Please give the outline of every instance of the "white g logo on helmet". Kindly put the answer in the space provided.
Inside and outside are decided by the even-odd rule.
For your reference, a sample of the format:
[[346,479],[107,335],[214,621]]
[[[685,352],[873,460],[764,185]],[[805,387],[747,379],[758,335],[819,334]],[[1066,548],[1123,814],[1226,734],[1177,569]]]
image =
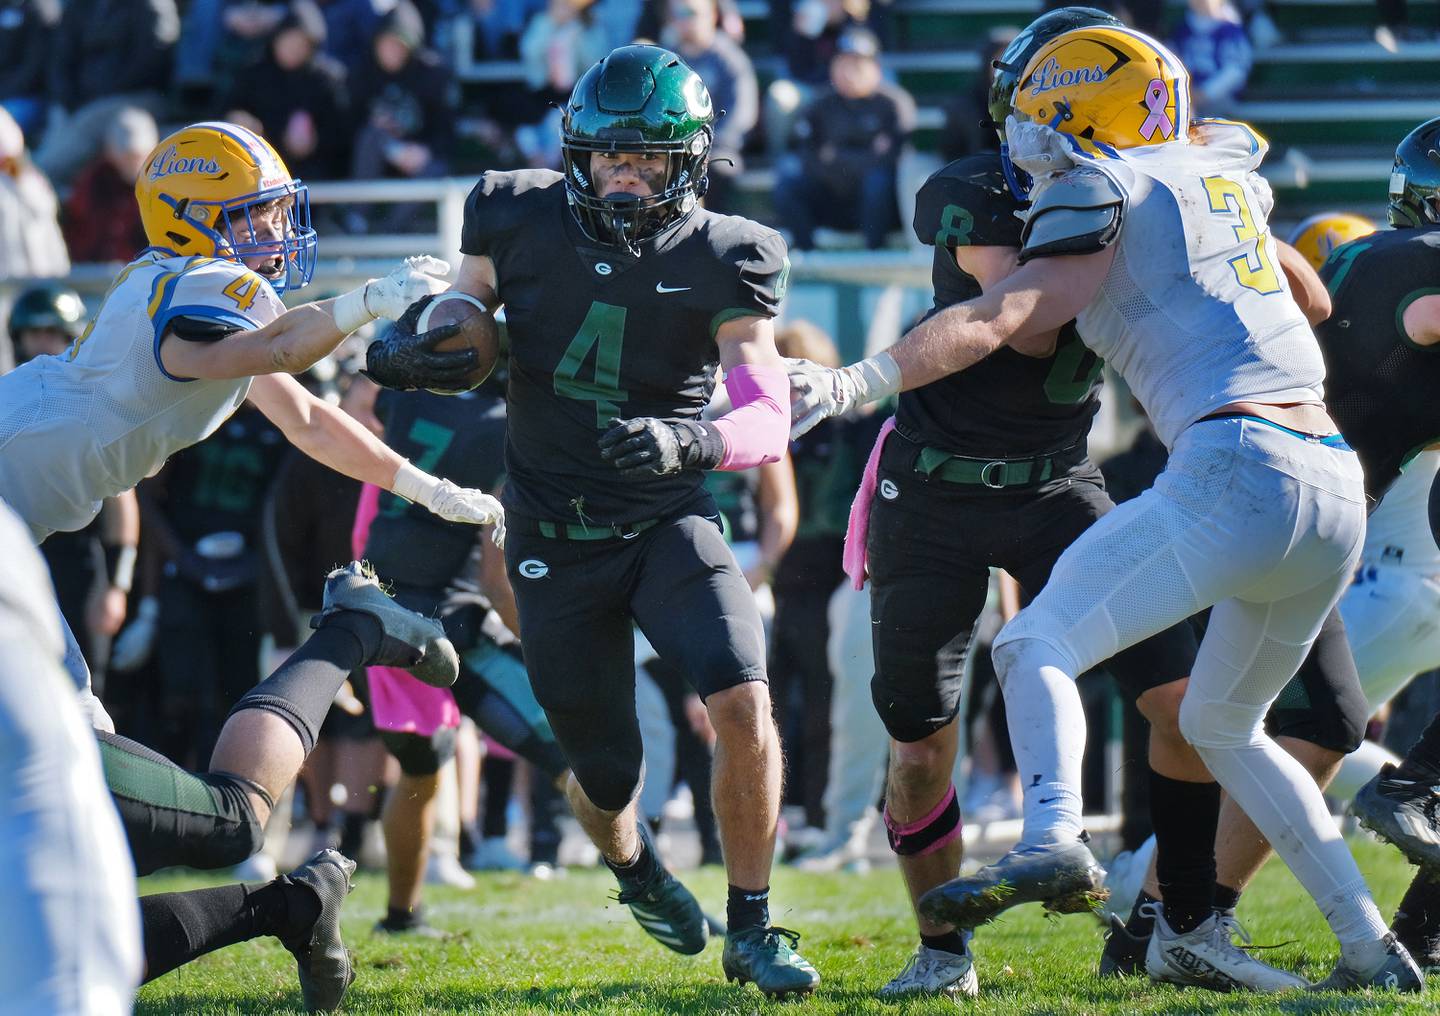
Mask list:
[[517,570],[522,577],[529,579],[538,579],[546,577],[549,571],[549,565],[538,559],[525,559],[519,564]]

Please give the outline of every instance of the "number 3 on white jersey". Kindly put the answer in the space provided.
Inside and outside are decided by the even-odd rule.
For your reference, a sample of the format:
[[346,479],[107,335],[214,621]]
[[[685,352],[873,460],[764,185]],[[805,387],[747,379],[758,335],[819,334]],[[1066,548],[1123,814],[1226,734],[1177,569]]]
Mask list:
[[1236,239],[1248,247],[1245,252],[1228,260],[1240,285],[1263,295],[1281,292],[1281,284],[1267,252],[1265,242],[1267,231],[1258,228],[1242,186],[1234,180],[1221,176],[1202,177],[1208,197],[1210,212],[1231,218]]

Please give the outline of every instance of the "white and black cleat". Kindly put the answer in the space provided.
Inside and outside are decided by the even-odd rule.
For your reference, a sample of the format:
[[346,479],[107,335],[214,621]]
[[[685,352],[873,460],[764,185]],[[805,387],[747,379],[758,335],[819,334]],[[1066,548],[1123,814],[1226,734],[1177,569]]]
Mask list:
[[382,625],[383,637],[381,649],[365,664],[405,669],[423,683],[436,687],[449,687],[457,680],[459,665],[458,656],[438,620],[427,618],[402,606],[384,592],[368,563],[356,561],[329,573],[326,578],[322,611],[311,619],[311,628],[318,628],[326,617],[340,611],[353,611],[369,615]]
[[1440,788],[1428,782],[1403,778],[1393,765],[1386,764],[1379,773],[1356,794],[1352,804],[1352,811],[1362,825],[1398,848],[1410,862],[1422,867],[1440,868]]
[[296,959],[303,1001],[308,1012],[328,1012],[338,1008],[355,976],[353,961],[341,938],[340,912],[347,894],[351,891],[356,863],[333,849],[326,849],[313,856],[303,865],[281,878],[295,884],[304,885],[314,892],[321,905],[320,914],[307,930],[281,941]]
[[1105,873],[1088,848],[1088,836],[1067,842],[1016,847],[992,864],[930,890],[920,898],[917,910],[926,919],[967,931],[988,922],[1012,906],[1040,901],[1048,911],[1061,914],[1091,912],[1107,898],[1103,883]]
[[1141,912],[1151,914],[1155,921],[1146,956],[1145,968],[1152,981],[1202,987],[1222,992],[1243,991],[1270,994],[1307,988],[1310,983],[1300,976],[1265,964],[1234,944],[1231,934],[1238,933],[1248,942],[1248,937],[1235,919],[1214,913],[1197,927],[1187,932],[1176,932],[1169,927],[1159,905],[1152,904]]
[[1423,991],[1425,984],[1424,975],[1409,953],[1391,932],[1384,937],[1385,950],[1383,959],[1371,970],[1358,970],[1348,966],[1343,955],[1329,977],[1313,986],[1318,991],[1352,991],[1370,988],[1403,993],[1415,993]]
[[978,978],[971,953],[959,955],[920,944],[899,974],[877,991],[877,998],[886,1001],[896,1001],[909,998],[930,996],[945,997],[958,1003],[963,999],[978,998],[979,990]]

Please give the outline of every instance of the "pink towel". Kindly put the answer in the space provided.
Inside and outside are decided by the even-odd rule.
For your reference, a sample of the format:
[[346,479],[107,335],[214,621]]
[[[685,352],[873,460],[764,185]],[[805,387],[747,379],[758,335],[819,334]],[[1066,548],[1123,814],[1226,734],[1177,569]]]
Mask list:
[[[457,727],[460,721],[460,712],[450,690],[432,687],[421,682],[406,671],[398,668],[371,666],[367,670],[373,719],[377,729],[429,736],[442,727]],[[370,527],[378,513],[380,488],[366,483],[362,488],[352,532],[352,547],[357,558],[363,557]]]
[[850,578],[854,589],[859,590],[863,588],[867,575],[866,549],[871,505],[875,496],[879,463],[886,439],[895,427],[895,418],[891,417],[882,426],[867,462],[860,486],[851,507],[843,554],[843,569]]

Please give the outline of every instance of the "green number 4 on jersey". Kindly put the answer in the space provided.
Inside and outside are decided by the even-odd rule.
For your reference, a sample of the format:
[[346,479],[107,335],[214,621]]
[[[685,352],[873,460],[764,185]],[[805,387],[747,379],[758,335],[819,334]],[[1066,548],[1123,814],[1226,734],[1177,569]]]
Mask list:
[[[628,393],[618,387],[627,312],[626,308],[595,301],[554,371],[554,392],[562,397],[596,402],[596,428],[605,428],[620,415],[619,405],[628,399]],[[592,380],[583,379],[579,376],[594,349],[595,351]]]

